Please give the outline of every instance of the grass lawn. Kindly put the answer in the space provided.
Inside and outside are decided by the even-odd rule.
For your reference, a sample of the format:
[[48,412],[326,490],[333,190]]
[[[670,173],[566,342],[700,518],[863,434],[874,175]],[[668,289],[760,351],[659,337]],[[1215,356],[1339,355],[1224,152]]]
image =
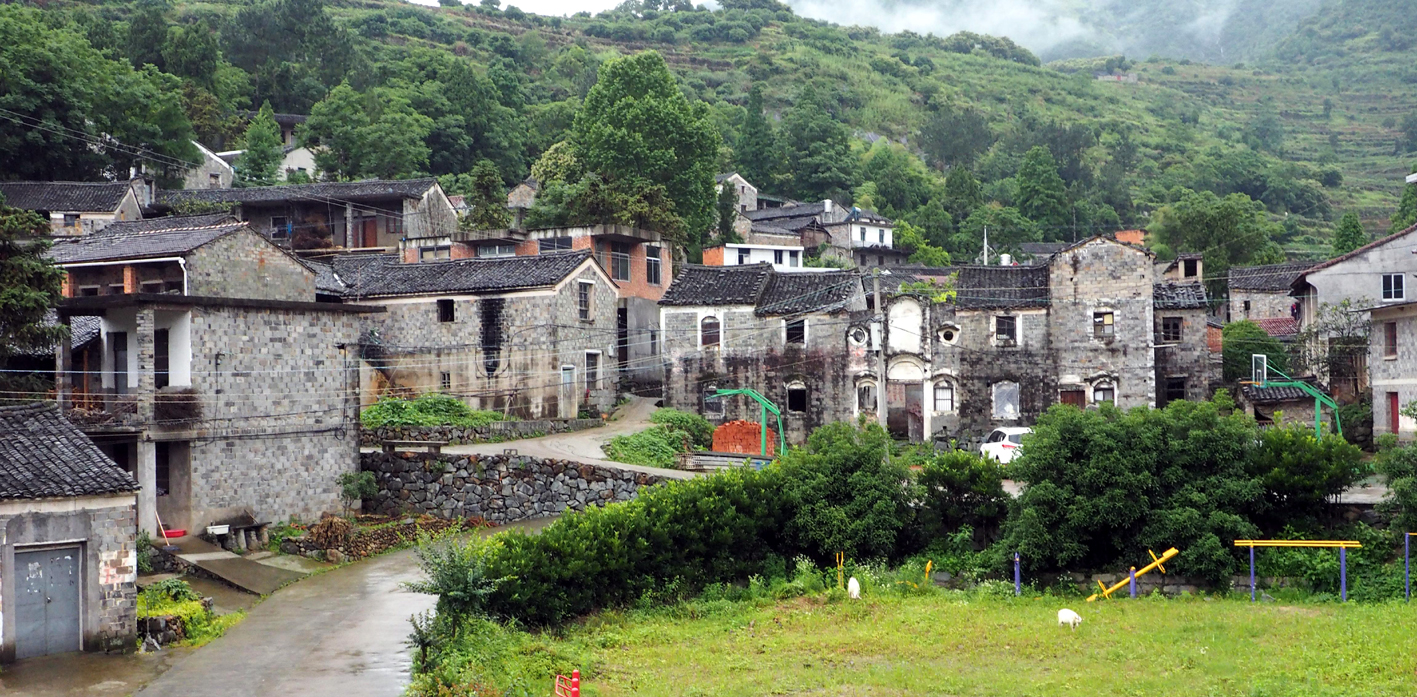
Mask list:
[[[1079,598],[995,599],[947,593],[910,596],[887,594],[859,601],[828,603],[822,595],[764,604],[699,601],[665,609],[600,614],[569,630],[560,639],[522,634],[520,652],[574,656],[584,665],[586,695],[756,695],[779,694],[856,695],[1412,695],[1417,692],[1417,608],[1403,604],[1254,604],[1236,599],[1120,600],[1088,604]],[[1056,610],[1065,606],[1080,612],[1085,622],[1075,631],[1056,625]]]

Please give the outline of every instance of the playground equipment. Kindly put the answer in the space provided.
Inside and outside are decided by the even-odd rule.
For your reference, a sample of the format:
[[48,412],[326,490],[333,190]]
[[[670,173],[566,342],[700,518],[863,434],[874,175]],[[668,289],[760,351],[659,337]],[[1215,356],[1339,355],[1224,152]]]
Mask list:
[[[1241,384],[1254,385],[1262,388],[1271,387],[1290,387],[1299,389],[1314,398],[1314,429],[1316,438],[1322,438],[1321,422],[1321,409],[1325,404],[1333,411],[1336,434],[1342,436],[1342,428],[1339,416],[1337,403],[1312,384],[1302,380],[1296,380],[1276,369],[1269,368],[1266,354],[1252,354],[1252,380]],[[1269,373],[1277,374],[1283,380],[1269,380]]]
[[1361,548],[1361,543],[1356,541],[1281,540],[1235,540],[1235,546],[1240,547],[1248,546],[1250,550],[1250,577],[1251,597],[1252,603],[1256,597],[1255,552],[1255,547],[1285,547],[1338,548],[1340,553],[1340,576],[1341,598],[1345,603],[1347,599],[1346,570],[1346,548]]
[[555,679],[553,694],[554,697],[580,697],[580,673],[578,669],[574,669],[570,677],[558,674]]
[[767,457],[767,415],[769,411],[776,417],[779,440],[777,451],[779,455],[785,452],[785,437],[782,426],[781,411],[776,405],[758,392],[752,389],[746,388],[742,389],[719,389],[708,398],[719,398],[737,395],[745,395],[757,401],[762,409],[759,423],[761,440],[760,456]]
[[1147,551],[1154,561],[1139,570],[1134,567],[1129,568],[1129,578],[1115,584],[1109,588],[1098,580],[1098,584],[1101,589],[1101,593],[1096,593],[1086,599],[1087,602],[1092,602],[1099,597],[1110,598],[1111,594],[1124,586],[1130,586],[1130,594],[1134,599],[1137,595],[1136,588],[1136,578],[1156,569],[1160,570],[1164,575],[1165,571],[1163,564],[1179,554],[1177,548],[1169,548],[1158,558],[1151,550]]

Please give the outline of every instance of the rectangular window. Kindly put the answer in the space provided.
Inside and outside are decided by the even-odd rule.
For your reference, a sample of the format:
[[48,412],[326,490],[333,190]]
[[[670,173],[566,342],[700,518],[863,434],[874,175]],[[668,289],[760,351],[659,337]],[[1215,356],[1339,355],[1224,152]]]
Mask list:
[[164,282],[160,280],[155,281],[145,281],[140,284],[140,292],[146,294],[159,294],[163,292]]
[[877,265],[880,266],[884,266],[884,256],[882,255],[878,255],[877,258]]
[[720,341],[720,324],[718,319],[712,316],[701,319],[701,339],[700,343],[701,347],[718,346]]
[[125,286],[120,283],[116,284],[110,284],[107,288],[107,295],[121,295],[125,294]]
[[739,249],[737,253],[737,261],[738,265],[747,265],[749,262],[750,254],[749,250],[743,249]]
[[402,215],[392,215],[386,217],[387,232],[391,235],[396,236],[402,236],[404,231],[404,220]]
[[649,332],[649,339],[650,355],[659,355],[659,339],[658,330],[651,329]]
[[166,329],[157,329],[154,333],[154,369],[155,389],[160,389],[170,386],[170,331]]
[[952,384],[948,382],[938,382],[934,388],[934,410],[937,412],[951,412],[955,410],[954,401],[954,388]]
[[789,252],[789,267],[795,268],[800,266],[800,253],[794,250]]
[[784,255],[783,250],[773,250],[774,258],[774,264],[778,265],[782,265],[784,262]]
[[129,356],[126,332],[111,332],[108,336],[112,347],[113,377],[114,390],[118,394],[128,394],[129,390],[128,378]]
[[568,236],[543,239],[538,241],[538,253],[544,253],[558,251],[564,251],[572,249],[572,238]]
[[1115,401],[1115,389],[1110,383],[1100,383],[1094,387],[1093,394],[1093,401],[1096,403],[1111,402]]
[[291,232],[288,218],[284,216],[271,216],[272,239],[286,239],[290,237]]
[[164,283],[164,292],[168,294],[182,295],[184,291],[183,286],[184,285],[182,281],[168,281]]
[[578,306],[579,319],[583,321],[590,321],[592,318],[592,292],[594,287],[594,283],[583,282],[578,283],[577,307]]
[[155,496],[167,496],[171,490],[171,444],[167,442],[158,442],[154,444],[155,456]]
[[610,268],[612,279],[618,281],[629,281],[631,277],[630,264],[630,246],[622,243],[611,243],[609,256],[610,260]]
[[1114,334],[1114,314],[1111,312],[1094,312],[1093,327],[1093,335],[1095,339],[1111,339]]
[[1393,359],[1397,357],[1398,340],[1397,325],[1395,322],[1384,323],[1384,341],[1383,345],[1384,353],[1384,358]]
[[878,241],[881,245],[885,243],[885,229],[878,229]]
[[995,335],[997,340],[1001,342],[1016,342],[1017,338],[1016,323],[1016,318],[1011,316],[997,316],[995,319]]
[[78,296],[98,296],[100,293],[100,286],[83,286],[78,289]]
[[1405,293],[1404,276],[1401,274],[1383,274],[1383,300],[1405,300]]
[[706,387],[703,393],[703,412],[706,417],[722,417],[725,412],[725,408],[723,399],[716,397],[717,390],[715,386],[711,385]]
[[858,412],[865,414],[874,414],[877,410],[877,397],[876,386],[868,384],[858,387]]
[[805,345],[806,341],[806,319],[786,320],[786,343],[789,345]]
[[1198,275],[1198,261],[1194,259],[1189,259],[1183,261],[1183,274],[1185,278],[1192,278]]
[[64,227],[79,227],[80,216],[79,214],[63,214],[63,223]]
[[807,388],[800,386],[789,387],[787,391],[787,408],[789,412],[806,412],[808,403],[807,394]]
[[660,246],[645,246],[646,256],[646,283],[650,285],[662,285],[662,254]]
[[451,390],[451,372],[440,372],[440,390],[447,392]]
[[1248,318],[1250,314],[1251,310],[1251,300],[1243,300],[1243,314]]
[[995,419],[1018,419],[1020,411],[1019,407],[1020,397],[1019,384],[1014,382],[1001,382],[992,384],[992,414]]
[[209,173],[209,188],[221,188],[220,174],[216,173]]
[[515,256],[515,244],[486,244],[478,247],[477,258],[489,258],[508,257]]
[[445,260],[450,259],[451,251],[450,246],[432,246],[428,247],[420,247],[420,261]]
[[504,321],[505,298],[488,298],[480,302],[480,334],[485,374],[490,377],[496,375],[501,366],[501,354],[505,338]]
[[864,226],[859,228],[860,241],[864,243],[866,240],[867,230]]
[[1162,341],[1168,343],[1175,343],[1182,341],[1184,321],[1182,317],[1164,317],[1162,320]]
[[1166,378],[1164,396],[1167,403],[1174,401],[1184,400],[1186,397],[1186,378],[1182,377]]
[[437,306],[438,322],[447,323],[455,321],[455,302],[451,299],[437,299]]
[[585,356],[585,372],[587,389],[598,389],[598,374],[600,355],[596,353],[587,352]]

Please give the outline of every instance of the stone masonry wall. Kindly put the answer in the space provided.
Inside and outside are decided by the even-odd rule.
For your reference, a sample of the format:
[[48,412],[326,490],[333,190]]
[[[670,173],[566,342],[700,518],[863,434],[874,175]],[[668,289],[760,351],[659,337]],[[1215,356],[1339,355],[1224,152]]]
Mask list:
[[599,419],[555,419],[551,420],[504,421],[476,427],[444,426],[417,427],[413,426],[389,426],[370,429],[361,429],[361,445],[374,446],[390,440],[432,441],[447,442],[454,445],[473,443],[498,442],[545,435],[577,431],[601,426],[605,423]]
[[361,469],[375,473],[379,494],[366,502],[365,511],[388,515],[425,513],[444,518],[479,516],[496,524],[560,514],[567,510],[582,510],[587,506],[634,499],[640,488],[664,482],[661,477],[633,471],[586,465],[577,462],[520,456],[463,456],[446,454],[373,452],[360,454]]
[[[1291,317],[1291,308],[1296,300],[1286,291],[1280,292],[1270,292],[1230,289],[1230,321],[1238,321],[1246,319],[1258,319]],[[1245,301],[1250,303],[1249,312],[1245,311]]]
[[315,302],[315,273],[255,231],[244,230],[223,237],[195,250],[188,258],[188,295],[199,296]]

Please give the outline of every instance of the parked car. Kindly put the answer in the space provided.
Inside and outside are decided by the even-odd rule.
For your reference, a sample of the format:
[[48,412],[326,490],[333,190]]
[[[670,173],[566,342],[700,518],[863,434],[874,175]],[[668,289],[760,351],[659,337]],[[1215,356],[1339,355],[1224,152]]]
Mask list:
[[1022,427],[1003,427],[994,429],[980,446],[980,453],[986,457],[991,457],[1003,464],[1007,464],[1020,454],[1023,436],[1032,432],[1032,428]]

